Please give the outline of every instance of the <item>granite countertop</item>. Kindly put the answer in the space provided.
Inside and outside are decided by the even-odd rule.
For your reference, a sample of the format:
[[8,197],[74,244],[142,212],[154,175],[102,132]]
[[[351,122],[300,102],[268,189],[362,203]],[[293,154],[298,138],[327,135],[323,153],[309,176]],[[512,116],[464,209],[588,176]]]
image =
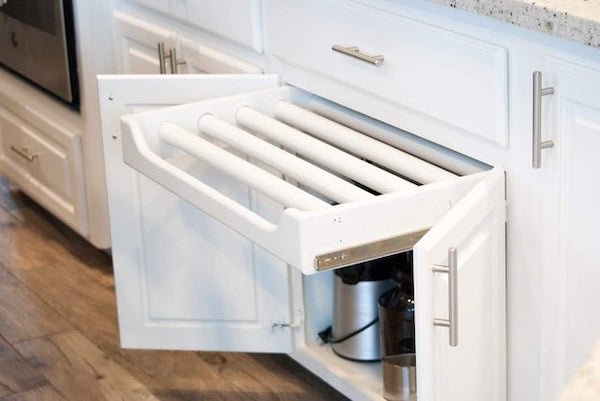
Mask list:
[[579,371],[571,381],[560,398],[560,401],[600,401],[600,342],[597,344],[590,354],[586,362],[581,367]]
[[556,36],[575,41],[594,47],[600,48],[600,0],[429,0],[441,4],[506,21],[519,26],[551,34]]

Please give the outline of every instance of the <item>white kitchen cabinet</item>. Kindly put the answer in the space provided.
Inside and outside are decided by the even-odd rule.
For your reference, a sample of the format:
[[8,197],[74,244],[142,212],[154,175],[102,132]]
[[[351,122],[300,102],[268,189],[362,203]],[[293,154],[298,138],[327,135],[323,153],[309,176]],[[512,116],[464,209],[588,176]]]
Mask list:
[[81,145],[79,136],[52,126],[45,126],[43,130],[28,123],[9,111],[0,108],[0,166],[3,172],[21,188],[72,227],[85,230],[86,221],[81,186],[82,177],[81,170]]
[[[598,122],[598,73],[591,52],[549,37],[543,42],[540,37],[480,18],[422,4],[372,0],[301,2],[264,0],[264,70],[282,75],[282,81],[328,99],[313,97],[309,102],[313,110],[350,126],[369,129],[369,134],[402,148],[406,142],[391,125],[416,134],[415,140],[426,138],[431,146],[442,145],[507,171],[507,255],[508,367],[510,400],[550,400],[556,397],[599,332],[594,319],[594,283],[598,283],[597,268],[590,252],[597,237],[595,216],[594,160],[586,156],[594,148]],[[172,304],[158,300],[164,295],[155,283],[166,257],[149,250],[153,260],[140,270],[157,277],[130,286],[146,297],[155,292],[155,298],[143,304],[120,305],[134,298],[131,294],[119,301],[128,346],[197,349],[237,349],[214,342],[214,333],[224,340],[235,329],[231,319],[245,319],[240,327],[253,327],[243,349],[261,350],[261,336],[268,338],[266,327],[279,332],[270,351],[288,352],[292,357],[353,399],[379,399],[381,375],[378,363],[368,366],[341,360],[317,340],[317,333],[331,322],[331,273],[310,274],[314,243],[299,243],[312,232],[300,224],[293,242],[309,251],[294,260],[287,249],[270,249],[289,265],[274,259],[264,265],[284,267],[287,273],[270,279],[264,292],[257,291],[254,299],[234,284],[242,303],[255,306],[256,314],[237,306],[219,321],[212,312],[196,304],[202,297],[186,285]],[[421,348],[429,341],[436,344],[418,355],[427,362],[420,364],[420,398],[431,399],[447,394],[447,399],[504,399],[501,378],[493,384],[483,379],[473,388],[459,375],[451,383],[438,377],[457,366],[495,366],[486,378],[500,378],[505,368],[501,346],[494,355],[486,352],[485,341],[501,343],[505,332],[500,319],[475,320],[486,336],[468,339],[477,352],[455,355],[444,344],[446,329],[421,327]],[[220,37],[233,39],[200,21],[194,23],[216,38],[181,30],[177,55],[187,63],[179,67],[181,72],[253,72],[229,57],[249,58],[240,47],[236,50]],[[241,260],[255,254],[260,247],[238,237],[189,205],[200,201],[185,191],[191,187],[172,188],[180,199],[150,179],[124,168],[136,177],[145,203],[149,195],[190,217],[188,221],[206,224],[216,237],[230,238],[239,250],[230,254]],[[538,68],[544,75],[544,86],[555,86],[556,94],[543,98],[543,139],[552,139],[556,146],[542,151],[542,169],[531,169],[531,73]],[[505,282],[502,269],[476,270],[468,267],[479,290],[460,295],[474,307],[491,308],[503,303],[495,285]],[[212,169],[196,167],[204,179],[230,183],[221,189],[260,216],[287,215],[276,205],[265,206],[250,188],[237,185]],[[144,225],[194,235],[187,220],[177,216],[171,221],[142,207]],[[367,241],[374,231],[356,230],[324,224],[316,217],[314,221],[326,235],[346,243]],[[368,56],[384,55],[385,62],[377,66],[331,50],[331,45],[356,46]],[[289,314],[261,308],[272,283],[289,281],[286,292],[274,292],[270,297],[288,305]],[[435,315],[445,312],[445,278],[434,275],[432,310]],[[197,273],[183,262],[168,287],[201,280],[207,273]],[[158,243],[158,237],[139,232],[129,245]],[[209,246],[198,239],[181,241],[179,252]],[[485,234],[473,228],[476,245],[491,246]],[[445,249],[436,252],[423,248],[422,259],[433,252],[444,265]],[[262,289],[261,276],[254,274],[248,288]],[[186,19],[184,0],[177,2],[178,19]],[[419,312],[423,323],[430,317],[426,300]],[[157,320],[123,317],[140,315],[157,312]],[[140,281],[131,264],[125,280]],[[569,53],[545,58],[554,46]],[[185,158],[172,161],[180,167],[194,169]],[[190,332],[203,333],[203,341],[183,332],[186,323]],[[331,100],[371,117],[333,106]],[[231,266],[211,256],[229,272],[215,278],[229,276]],[[438,227],[445,212],[431,218]],[[463,368],[471,377],[484,373]],[[334,246],[323,239],[321,251]],[[484,259],[472,252],[473,264]],[[143,261],[145,253],[143,246],[136,257]],[[392,200],[383,210],[395,210]],[[148,143],[156,152],[158,140]],[[458,245],[471,250],[474,244]],[[139,110],[133,103],[128,111]],[[164,329],[169,321],[175,328]],[[197,129],[191,121],[187,129]],[[391,224],[388,231],[399,229]]]
[[164,43],[165,55],[168,55],[169,50],[176,47],[177,43],[177,34],[176,32],[143,19],[138,18],[129,14],[116,10],[113,14],[117,72],[124,74],[160,74],[160,63],[158,49],[159,43]]
[[208,31],[227,38],[241,44],[249,47],[260,53],[263,49],[262,38],[262,11],[261,0],[221,0],[217,2],[209,0],[185,0],[186,17],[187,21]]
[[[508,142],[508,53],[505,47],[475,37],[458,34],[442,27],[391,14],[357,2],[272,0],[266,2],[266,26],[270,52],[287,63],[330,77],[348,87],[356,87],[356,94],[350,98],[341,98],[338,88],[331,89],[318,80],[306,78],[298,68],[283,72],[289,82],[346,104],[365,113],[444,145],[452,147],[457,140],[472,141],[482,138],[501,147],[506,147]],[[341,46],[343,52],[332,50]]]
[[195,74],[198,73],[221,74],[261,74],[263,70],[253,65],[245,62],[204,44],[196,40],[185,37],[181,37],[179,47],[178,58],[183,64],[177,69],[181,73]]
[[[198,39],[181,35],[176,31],[150,21],[146,19],[142,19],[127,13],[118,10],[113,13],[113,18],[115,25],[115,41],[117,72],[125,74],[160,74],[159,44],[162,45],[162,56],[165,69],[163,73],[189,74],[204,73],[220,74],[235,73],[260,74],[262,70],[255,66],[207,45]],[[173,65],[170,59],[172,53],[176,59],[177,65]]]
[[169,3],[173,1],[174,0],[134,0],[135,2],[140,4],[144,6],[155,10],[161,12],[165,13],[169,13],[171,8]]
[[594,151],[600,146],[600,65],[591,63],[585,65],[555,57],[549,55],[542,69],[544,86],[554,87],[555,93],[544,98],[543,140],[553,140],[554,147],[542,150],[542,163],[539,172],[546,180],[546,209],[544,237],[546,259],[544,263],[544,326],[541,333],[542,345],[543,387],[542,399],[554,400],[577,371],[594,345],[600,338],[600,321],[597,317],[597,306],[600,302],[598,288],[600,284],[600,263],[596,255],[600,233],[600,187],[597,182],[600,175],[600,162]]
[[[295,196],[281,201],[272,200],[274,194],[256,182],[230,176],[246,172],[227,172],[225,156],[245,163],[244,151],[227,152],[224,142],[211,143],[185,131],[197,132],[200,118],[208,114],[236,125],[239,108],[248,105],[270,115],[272,106],[290,101],[309,107],[314,96],[299,89],[280,85],[276,75],[109,77],[100,78],[100,92],[121,340],[124,347],[142,348],[271,352],[286,352],[351,399],[381,400],[381,365],[345,361],[333,355],[329,347],[320,345],[316,333],[331,323],[331,268],[343,266],[347,256],[366,244],[398,237],[414,245],[418,390],[419,400],[503,400],[506,396],[505,370],[504,231],[505,213],[504,172],[499,168],[386,193],[331,206],[307,192],[293,192],[277,172],[268,179]],[[448,248],[458,248],[458,320],[448,317],[448,276],[433,270],[448,263]],[[458,336],[458,346],[449,346],[449,328],[434,326],[434,319],[451,319]],[[159,131],[176,141],[191,134],[193,147],[183,152],[171,147]],[[206,164],[191,156],[203,151],[198,144],[221,156]],[[163,110],[155,107],[193,100],[206,100]],[[281,204],[300,201],[313,211]],[[249,159],[262,166],[271,164],[254,155]],[[153,110],[134,114],[120,121],[121,115],[149,108]],[[249,164],[247,170],[269,181]],[[298,164],[294,155],[285,157]]]
[[221,0],[217,1],[205,0],[134,0],[139,4],[168,16],[188,23],[205,31],[261,53],[263,49],[262,26],[262,0]]
[[[285,330],[274,330],[261,324],[266,319],[274,323],[286,321],[290,312],[287,308],[287,273],[284,265],[231,230],[215,221],[150,180],[132,174],[132,170],[118,161],[122,159],[119,130],[119,116],[134,111],[232,93],[242,90],[252,90],[277,85],[276,76],[262,76],[235,79],[236,86],[228,87],[229,77],[195,77],[182,75],[132,78],[126,80],[107,76],[100,86],[104,132],[110,137],[105,142],[108,176],[123,178],[122,189],[140,178],[141,198],[131,198],[116,186],[111,185],[114,202],[109,202],[111,214],[123,224],[111,224],[114,264],[125,267],[115,271],[118,292],[124,295],[118,303],[121,326],[121,342],[123,346],[140,348],[246,350],[252,349],[282,352],[290,350],[291,341]],[[213,171],[191,164],[183,158],[182,167],[210,177],[213,183],[238,201],[255,203],[255,207],[269,213],[258,197],[250,201],[248,190]],[[148,230],[130,230],[138,215],[132,215],[130,207],[139,207]],[[166,249],[164,233],[178,239]],[[256,274],[269,278],[259,283],[254,282]],[[113,238],[124,239],[123,233],[133,241],[127,243]],[[206,230],[207,235],[199,236],[195,230]],[[245,263],[248,259],[256,261],[256,266]],[[116,134],[117,140],[113,140],[111,132]],[[270,340],[263,342],[265,334]]]
[[[88,234],[89,226],[84,185],[81,132],[76,120],[77,114],[62,105],[32,96],[35,92],[32,88],[10,81],[5,74],[0,74],[0,167],[0,171],[26,193],[71,227],[83,235]],[[56,121],[52,118],[60,118],[60,124]]]

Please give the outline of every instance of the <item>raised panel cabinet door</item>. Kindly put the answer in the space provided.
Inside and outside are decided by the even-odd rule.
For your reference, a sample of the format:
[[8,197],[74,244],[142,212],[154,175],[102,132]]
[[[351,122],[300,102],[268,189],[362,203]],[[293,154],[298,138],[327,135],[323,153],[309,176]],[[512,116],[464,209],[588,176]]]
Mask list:
[[[211,97],[278,86],[278,76],[247,76],[182,75],[178,76],[129,77],[105,76],[99,78],[99,90],[106,169],[121,344],[126,348],[239,351],[252,352],[292,352],[292,329],[284,325],[290,322],[290,299],[287,266],[224,225],[123,163],[120,129],[120,118],[123,114]],[[268,220],[281,213],[280,206],[269,202],[218,171],[195,161],[185,154],[177,154],[169,159],[170,163],[186,173],[202,180]]]
[[417,393],[420,401],[506,401],[505,252],[505,181],[503,169],[495,168],[450,210],[414,247],[415,309],[417,372]]
[[169,0],[134,0],[138,3],[161,12],[168,13],[169,13],[170,9],[169,4]]
[[208,31],[232,40],[236,42],[249,47],[262,54],[263,47],[262,38],[262,11],[261,0],[222,0],[218,1],[206,0],[185,0],[185,8],[187,21]]
[[548,57],[543,73],[546,86],[554,87],[555,92],[546,104],[546,123],[543,134],[554,141],[554,147],[543,154],[541,173],[546,175],[548,185],[545,236],[544,291],[541,338],[542,342],[541,363],[542,369],[541,400],[557,400],[568,382],[577,372],[596,342],[600,341],[600,320],[597,315],[600,301],[600,260],[597,253],[600,236],[600,159],[597,154],[600,144],[600,63],[583,65],[561,59]]
[[178,71],[181,72],[196,74],[200,73],[209,74],[261,74],[263,70],[253,65],[245,62],[199,42],[198,41],[182,37],[180,40],[180,51],[179,60],[185,63],[179,67]]
[[168,55],[170,49],[175,47],[177,43],[177,35],[175,32],[152,23],[117,10],[113,14],[115,42],[115,49],[117,69],[117,73],[124,74],[160,74],[160,66],[158,50],[158,44],[163,42],[165,55]]

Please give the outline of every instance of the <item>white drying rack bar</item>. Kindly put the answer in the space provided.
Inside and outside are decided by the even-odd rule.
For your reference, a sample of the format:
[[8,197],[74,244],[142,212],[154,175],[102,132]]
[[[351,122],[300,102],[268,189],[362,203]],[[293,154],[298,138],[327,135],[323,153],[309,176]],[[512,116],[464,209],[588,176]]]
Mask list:
[[244,105],[237,110],[236,119],[239,124],[270,139],[292,151],[296,152],[320,165],[376,191],[382,193],[402,192],[416,187],[416,185],[362,160],[320,140],[253,109]]
[[490,166],[420,137],[360,113],[318,96],[312,95],[306,107],[322,116],[330,119],[389,145],[397,149],[401,149],[405,152],[429,163],[462,176],[489,170]]
[[374,195],[314,165],[259,138],[211,114],[205,114],[198,120],[198,127],[204,133],[228,144],[250,156],[261,161],[310,188],[339,203],[369,199],[374,197]]
[[457,175],[368,136],[287,101],[281,100],[275,105],[274,112],[275,116],[282,121],[329,143],[335,143],[337,147],[376,163],[417,182],[424,184],[440,181],[457,179]]
[[228,175],[244,183],[285,206],[307,211],[332,207],[328,203],[275,176],[213,144],[197,135],[169,122],[164,122],[159,129],[159,137],[171,145],[182,150],[187,153],[198,158],[222,171]]

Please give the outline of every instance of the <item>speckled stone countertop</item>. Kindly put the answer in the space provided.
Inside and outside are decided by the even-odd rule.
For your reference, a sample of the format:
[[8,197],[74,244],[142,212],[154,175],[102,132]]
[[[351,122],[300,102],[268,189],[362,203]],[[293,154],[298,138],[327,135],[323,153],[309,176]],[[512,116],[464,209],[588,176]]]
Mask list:
[[460,9],[506,21],[519,26],[544,32],[560,37],[579,42],[594,47],[600,48],[600,0],[430,0],[430,1],[451,6]]
[[571,381],[564,391],[559,401],[600,401],[600,342],[599,342],[592,351],[587,360],[581,367],[579,371]]

